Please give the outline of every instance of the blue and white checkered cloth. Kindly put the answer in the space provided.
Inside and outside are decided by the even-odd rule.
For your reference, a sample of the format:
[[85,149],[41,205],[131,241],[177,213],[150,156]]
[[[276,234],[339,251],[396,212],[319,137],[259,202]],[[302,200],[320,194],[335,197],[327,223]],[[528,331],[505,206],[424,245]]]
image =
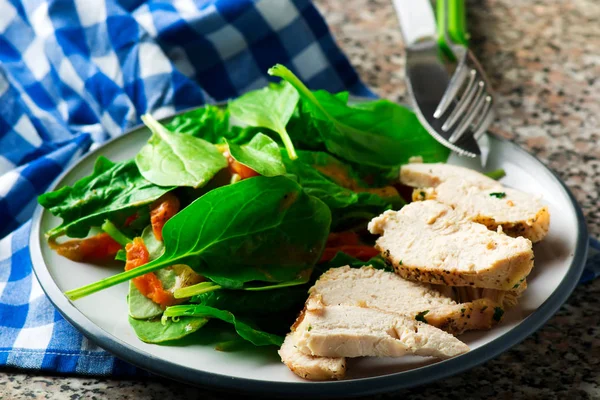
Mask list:
[[71,373],[107,375],[143,373],[91,343],[61,317],[45,296],[32,273],[28,247],[29,221],[37,198],[61,172],[92,145],[98,144],[140,123],[140,116],[149,111],[159,117],[208,102],[228,99],[267,83],[266,69],[278,62],[290,67],[311,87],[336,91],[347,90],[356,95],[371,96],[335,43],[321,16],[309,0],[62,0],[0,0],[0,366]]

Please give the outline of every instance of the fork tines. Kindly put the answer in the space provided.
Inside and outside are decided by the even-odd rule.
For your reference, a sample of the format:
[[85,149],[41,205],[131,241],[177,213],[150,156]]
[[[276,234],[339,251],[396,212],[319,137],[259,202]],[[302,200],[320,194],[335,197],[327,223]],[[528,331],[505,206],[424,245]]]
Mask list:
[[493,107],[493,99],[490,86],[483,70],[476,59],[469,50],[465,50],[460,58],[458,65],[442,98],[433,115],[443,123],[441,128],[443,132],[448,132],[454,128],[448,139],[450,143],[455,144],[467,133],[473,136],[476,140],[480,138],[494,118]]

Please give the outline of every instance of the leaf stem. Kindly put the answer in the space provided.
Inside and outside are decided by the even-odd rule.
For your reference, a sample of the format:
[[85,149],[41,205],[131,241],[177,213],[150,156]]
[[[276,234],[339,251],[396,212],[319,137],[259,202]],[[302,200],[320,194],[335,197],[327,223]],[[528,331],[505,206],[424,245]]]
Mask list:
[[175,290],[174,295],[176,299],[186,298],[205,293],[221,289],[221,286],[217,285],[212,282],[203,282],[198,284],[182,288]]
[[306,274],[306,276],[295,280],[284,282],[266,286],[250,287],[245,287],[241,290],[252,291],[261,291],[270,290],[287,287],[295,286],[304,284],[308,282],[310,275]]
[[149,263],[133,269],[119,273],[119,274],[108,277],[96,282],[63,293],[71,300],[76,300],[87,296],[94,293],[145,274],[151,272],[153,272],[167,266],[168,262],[162,262],[158,259]]
[[266,72],[270,75],[279,77],[285,80],[293,86],[298,92],[301,96],[305,96],[321,110],[328,118],[333,119],[327,111],[320,103],[314,95],[304,84],[301,80],[286,67],[280,64],[277,64],[271,68]]
[[293,144],[286,130],[284,129],[280,132],[279,133],[281,138],[289,156],[290,160],[296,160],[298,157]]
[[122,233],[113,223],[106,219],[104,223],[101,227],[101,229],[117,242],[123,246],[124,246],[133,241]]

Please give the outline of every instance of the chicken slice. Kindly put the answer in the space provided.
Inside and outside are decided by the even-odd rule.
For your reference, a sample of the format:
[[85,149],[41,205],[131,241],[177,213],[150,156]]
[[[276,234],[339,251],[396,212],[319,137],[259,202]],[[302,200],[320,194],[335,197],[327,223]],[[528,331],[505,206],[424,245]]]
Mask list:
[[321,357],[308,355],[298,351],[296,343],[297,339],[294,331],[286,336],[284,342],[279,350],[279,354],[282,360],[291,371],[302,378],[315,381],[332,380],[340,379],[344,377],[346,370],[346,359],[338,357]]
[[536,196],[513,189],[507,188],[498,182],[476,171],[467,168],[446,164],[425,164],[415,163],[402,166],[400,173],[400,183],[416,188],[413,192],[413,200],[435,200],[451,206],[468,217],[473,221],[483,224],[492,230],[497,230],[500,226],[505,234],[515,237],[523,236],[535,243],[541,241],[546,235],[549,229],[550,217],[548,207],[541,202],[540,196]]
[[423,282],[453,286],[467,286],[503,290],[514,290],[523,282],[533,267],[533,254],[531,241],[522,237],[514,238],[489,230],[484,226],[469,220],[449,206],[432,200],[414,202],[404,207],[399,211],[387,211],[370,222],[368,228],[371,233],[381,235],[376,242],[376,246],[393,266],[396,272],[404,278]]
[[296,328],[296,346],[300,352],[314,356],[335,357],[359,357],[366,356],[389,357],[399,357],[409,354],[424,356],[431,356],[444,359],[465,353],[469,350],[468,346],[450,334],[430,325],[402,315],[369,308],[346,306],[313,307],[309,305],[301,322]]

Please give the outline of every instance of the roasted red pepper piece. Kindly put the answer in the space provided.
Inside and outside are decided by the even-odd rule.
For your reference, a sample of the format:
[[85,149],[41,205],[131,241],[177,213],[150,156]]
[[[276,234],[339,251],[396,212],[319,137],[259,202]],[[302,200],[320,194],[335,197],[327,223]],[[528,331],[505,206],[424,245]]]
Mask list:
[[75,239],[59,244],[54,241],[49,242],[50,246],[59,254],[73,261],[82,262],[101,263],[113,259],[122,246],[106,233],[101,233],[91,237],[83,239]]
[[232,175],[236,174],[240,176],[240,180],[246,179],[251,177],[260,176],[257,172],[243,164],[242,164],[237,161],[230,155],[228,151],[227,151],[222,154],[227,158],[229,165],[229,170]]
[[150,205],[150,215],[153,232],[156,239],[162,241],[163,239],[162,230],[166,222],[178,212],[180,208],[180,203],[178,198],[170,192],[165,194]]
[[[164,289],[161,282],[158,278],[155,273],[151,272],[132,279],[132,281],[141,294],[158,304],[163,308],[175,304],[175,300],[172,294]],[[125,270],[130,270],[145,264],[149,261],[149,253],[143,241],[140,237],[136,237],[132,243],[127,244],[126,249],[126,261]]]

